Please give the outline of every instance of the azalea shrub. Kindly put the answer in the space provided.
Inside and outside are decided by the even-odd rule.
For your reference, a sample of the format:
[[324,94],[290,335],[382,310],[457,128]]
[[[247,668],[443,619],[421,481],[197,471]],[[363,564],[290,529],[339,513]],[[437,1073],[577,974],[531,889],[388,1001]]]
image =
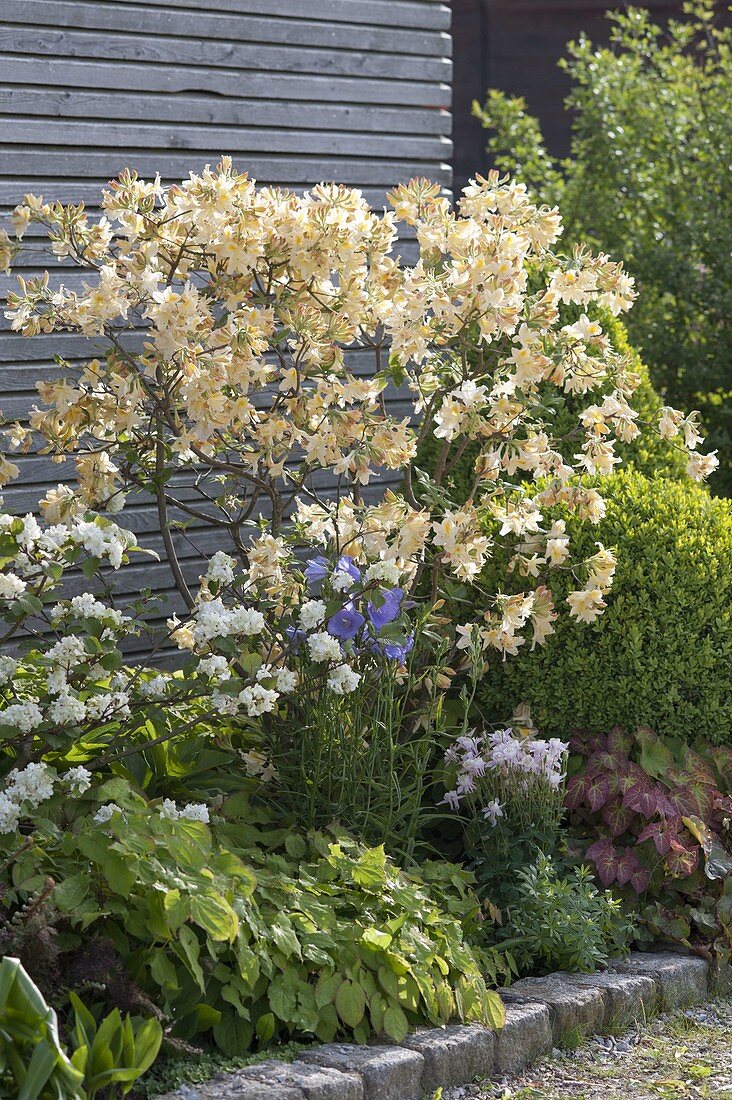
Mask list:
[[577,733],[571,738],[572,754],[565,802],[571,829],[580,842],[582,856],[591,862],[602,885],[617,887],[626,900],[631,900],[649,939],[666,938],[703,951],[712,948],[722,961],[732,957],[732,751],[727,747],[691,746],[677,740],[661,737],[643,726],[630,733],[618,727],[603,735]]

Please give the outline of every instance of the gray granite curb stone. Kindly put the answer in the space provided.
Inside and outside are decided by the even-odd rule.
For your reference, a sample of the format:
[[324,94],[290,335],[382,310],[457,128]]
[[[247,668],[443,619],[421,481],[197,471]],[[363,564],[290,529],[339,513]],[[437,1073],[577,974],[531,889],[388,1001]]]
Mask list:
[[651,977],[656,983],[659,993],[659,1007],[664,1011],[672,1008],[685,1007],[706,1000],[708,993],[708,978],[709,964],[700,958],[668,952],[657,953],[632,953],[630,957],[613,964],[612,970],[622,974],[643,975]]
[[463,1084],[476,1077],[488,1076],[494,1071],[496,1040],[496,1034],[483,1026],[452,1025],[442,1028],[419,1028],[408,1036],[401,1045],[417,1052],[424,1057],[424,1066],[420,1083],[421,1092],[429,1095],[435,1092],[437,1088]]
[[649,976],[606,971],[592,974],[568,974],[562,976],[569,988],[575,987],[601,989],[605,1002],[605,1014],[601,1030],[612,1030],[627,1027],[637,1020],[645,1021],[658,1008],[659,998],[656,982]]
[[526,1002],[544,1004],[550,1011],[554,1042],[557,1046],[564,1037],[577,1037],[598,1032],[603,1028],[606,1012],[603,991],[597,986],[573,985],[567,982],[568,975],[560,972],[546,977],[520,979],[509,987],[500,991],[503,999],[507,1004]]
[[332,1043],[302,1051],[292,1063],[269,1060],[215,1078],[200,1085],[184,1086],[158,1100],[419,1100],[423,1095],[430,1100],[437,1088],[466,1084],[477,1077],[519,1072],[563,1042],[642,1020],[657,1009],[664,1011],[705,1001],[710,989],[709,964],[702,959],[678,952],[660,952],[634,953],[627,959],[615,961],[606,971],[585,975],[558,973],[541,978],[522,979],[500,992],[506,1004],[506,1025],[498,1034],[476,1025],[457,1025],[439,1028],[418,1028],[399,1046]]
[[301,1052],[301,1060],[341,1071],[359,1073],[363,1080],[365,1100],[418,1100],[421,1093],[421,1080],[425,1063],[424,1057],[416,1051],[397,1046],[359,1046],[343,1043],[334,1043]]
[[497,1035],[496,1061],[494,1072],[505,1075],[519,1072],[550,1052],[554,1044],[553,1038],[551,1013],[546,1005],[535,1003],[508,1003],[506,1007],[506,1022],[503,1028]]

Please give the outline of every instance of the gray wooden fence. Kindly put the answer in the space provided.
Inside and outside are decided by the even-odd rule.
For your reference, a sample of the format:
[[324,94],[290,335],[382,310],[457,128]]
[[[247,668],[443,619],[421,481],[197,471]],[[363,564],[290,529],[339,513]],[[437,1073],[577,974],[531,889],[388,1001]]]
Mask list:
[[[382,206],[387,189],[413,175],[425,175],[450,188],[450,11],[436,0],[85,0],[0,0],[0,213],[7,214],[27,190],[67,202],[83,201],[93,208],[105,183],[127,165],[150,177],[159,171],[166,180],[178,179],[227,153],[262,184],[283,184],[299,190],[325,179],[360,187],[374,206]],[[58,376],[55,354],[79,364],[91,353],[87,342],[70,335],[25,339],[9,332],[4,321],[0,333],[0,408],[8,419],[23,418],[35,397],[35,382]],[[21,458],[22,478],[3,493],[6,509],[20,513],[34,509],[45,485],[70,478],[71,468],[36,457]],[[167,563],[125,570],[125,588],[135,592],[145,585],[170,596],[165,614],[178,607]],[[41,239],[32,231],[15,271],[23,275],[48,267],[68,282],[68,268],[40,250]],[[151,506],[140,502],[124,512],[124,521],[148,546],[155,543],[155,512]],[[200,572],[193,548],[181,538],[180,551],[190,578]],[[195,541],[203,551],[213,545],[214,533],[200,530]],[[0,277],[0,296],[16,285],[14,277]],[[412,246],[407,240],[399,248],[407,257]]]

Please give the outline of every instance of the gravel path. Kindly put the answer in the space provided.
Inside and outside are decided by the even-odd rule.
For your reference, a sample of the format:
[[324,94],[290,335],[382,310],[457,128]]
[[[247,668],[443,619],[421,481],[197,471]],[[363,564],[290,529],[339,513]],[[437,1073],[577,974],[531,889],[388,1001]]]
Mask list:
[[658,1018],[647,1026],[609,1039],[598,1037],[574,1051],[556,1051],[520,1076],[445,1090],[442,1100],[611,1100],[616,1097],[625,1100],[732,1100],[732,998]]

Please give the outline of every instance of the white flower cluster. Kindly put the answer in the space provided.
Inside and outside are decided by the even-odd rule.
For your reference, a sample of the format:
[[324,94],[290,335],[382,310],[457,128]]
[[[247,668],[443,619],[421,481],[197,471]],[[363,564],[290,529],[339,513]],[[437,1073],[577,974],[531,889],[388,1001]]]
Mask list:
[[340,664],[329,675],[327,679],[327,685],[335,694],[342,695],[349,694],[356,690],[362,678],[361,674],[356,671],[346,664]]
[[235,559],[223,551],[216,551],[209,561],[206,572],[205,579],[209,581],[213,581],[223,585],[230,584],[233,580],[235,575],[236,563]]
[[197,821],[205,823],[209,823],[209,810],[205,803],[190,803],[179,809],[175,801],[167,798],[162,801],[159,811],[159,815],[164,818],[170,820],[178,820],[183,819]]
[[308,638],[308,646],[311,658],[317,663],[326,662],[340,662],[342,657],[342,652],[340,644],[337,639],[326,631],[311,634]]
[[253,636],[261,634],[265,627],[264,615],[256,609],[243,606],[226,608],[220,598],[199,603],[195,612],[195,623],[193,627],[193,641],[195,646],[201,646],[215,639],[238,635]]
[[60,778],[55,771],[46,764],[31,762],[22,770],[13,769],[7,776],[7,786],[0,794],[0,834],[12,833],[18,828],[21,818],[35,810],[44,802],[51,798],[54,792],[55,785],[59,783],[74,794],[83,793],[91,784],[91,773],[81,765],[71,769]]

